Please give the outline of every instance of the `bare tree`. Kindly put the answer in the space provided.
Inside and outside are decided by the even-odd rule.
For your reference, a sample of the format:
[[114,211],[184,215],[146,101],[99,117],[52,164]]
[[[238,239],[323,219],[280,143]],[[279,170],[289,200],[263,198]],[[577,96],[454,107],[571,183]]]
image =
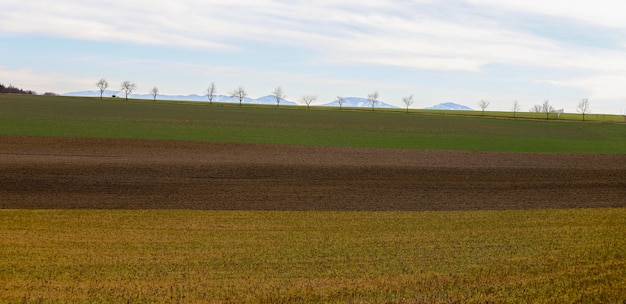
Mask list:
[[277,107],[279,107],[280,100],[286,98],[286,96],[283,92],[282,88],[280,86],[274,89],[273,93],[276,99]]
[[376,104],[378,104],[379,100],[378,102],[379,95],[377,91],[374,92],[368,95],[368,101],[372,108],[372,112],[373,111]]
[[153,96],[153,100],[156,101],[156,97],[157,97],[159,91],[157,87],[156,86],[154,87],[150,90],[150,94]]
[[342,105],[343,105],[345,101],[343,97],[339,96],[337,96],[337,103],[338,103],[340,107],[340,111],[342,109]]
[[407,114],[409,110],[409,107],[413,104],[414,100],[413,99],[413,95],[409,95],[411,96],[404,97],[402,98],[404,105],[405,103],[406,109]]
[[585,114],[591,113],[590,112],[590,107],[588,98],[584,98],[578,103],[577,108],[577,112],[581,113],[583,121],[585,121]]
[[542,109],[540,104],[536,104],[532,107],[531,107],[529,111],[533,113],[541,113],[542,111]]
[[479,103],[479,107],[480,107],[482,111],[482,115],[484,116],[484,112],[486,108],[490,105],[490,102],[483,100],[482,99]]
[[516,113],[520,111],[521,110],[521,106],[519,104],[517,100],[515,101],[514,102],[512,107],[513,117],[514,118],[516,117]]
[[237,97],[239,100],[239,104],[241,107],[243,99],[247,96],[247,93],[244,88],[240,86],[232,92],[231,93],[231,97]]
[[555,109],[550,104],[548,99],[546,99],[541,106],[541,113],[546,113],[546,118],[548,121],[549,117],[549,114],[553,112],[554,112]]
[[210,103],[211,105],[212,103],[216,93],[216,87],[213,81],[210,85],[207,89],[207,96]]
[[127,101],[128,99],[128,95],[134,91],[137,87],[136,84],[129,81],[124,81],[121,86],[121,90],[125,93],[125,97]]
[[102,78],[96,84],[100,91],[101,95],[101,99],[102,99],[103,93],[108,87],[108,83],[106,79]]
[[307,108],[310,108],[310,104],[316,100],[317,98],[317,96],[313,95],[306,95],[302,97],[302,102],[307,105]]

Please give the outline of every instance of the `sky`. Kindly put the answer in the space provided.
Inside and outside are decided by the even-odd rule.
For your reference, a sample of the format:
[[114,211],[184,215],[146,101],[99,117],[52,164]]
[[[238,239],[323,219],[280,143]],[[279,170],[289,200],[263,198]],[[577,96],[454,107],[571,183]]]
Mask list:
[[121,0],[2,0],[0,17],[0,83],[38,92],[62,93],[97,89],[96,82],[105,77],[111,90],[119,90],[121,82],[128,80],[137,84],[137,93],[146,94],[155,86],[161,94],[175,95],[204,94],[213,81],[218,94],[227,95],[241,85],[252,99],[269,95],[280,85],[288,100],[298,101],[305,95],[316,95],[318,104],[334,101],[338,97],[364,97],[378,91],[380,101],[403,107],[402,97],[414,95],[413,108],[422,108],[445,102],[454,102],[477,109],[481,99],[490,103],[487,110],[510,111],[517,100],[524,112],[548,99],[554,108],[576,113],[578,101],[588,97],[592,113],[626,114],[626,3],[622,0],[441,0],[379,0],[308,1],[262,0]]

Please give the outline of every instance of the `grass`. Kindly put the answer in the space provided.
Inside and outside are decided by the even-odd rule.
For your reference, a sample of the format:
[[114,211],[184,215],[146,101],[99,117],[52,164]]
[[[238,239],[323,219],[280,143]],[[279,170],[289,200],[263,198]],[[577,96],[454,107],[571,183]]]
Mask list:
[[278,144],[452,150],[523,152],[626,153],[626,125],[610,123],[504,119],[496,117],[475,117],[460,115],[433,115],[415,111],[407,114],[400,111],[366,111],[327,109],[306,110],[302,108],[222,105],[210,105],[203,103],[187,103],[105,100],[88,98],[0,95],[0,135],[58,136],[114,138],[130,138]]
[[471,303],[499,302],[621,302],[626,296],[626,208],[610,209],[446,212],[272,212],[156,210],[132,211],[88,210],[0,210],[0,302],[71,302],[82,303],[105,302],[241,302],[290,303],[321,302],[344,303],[460,302]]

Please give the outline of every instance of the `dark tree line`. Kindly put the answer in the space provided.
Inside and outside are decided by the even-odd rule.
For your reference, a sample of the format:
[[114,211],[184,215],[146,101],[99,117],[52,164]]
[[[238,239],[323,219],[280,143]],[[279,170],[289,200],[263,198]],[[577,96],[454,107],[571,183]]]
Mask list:
[[33,91],[29,90],[23,90],[19,88],[12,86],[13,85],[6,86],[2,84],[0,84],[0,93],[20,94],[28,94],[32,95],[37,94]]

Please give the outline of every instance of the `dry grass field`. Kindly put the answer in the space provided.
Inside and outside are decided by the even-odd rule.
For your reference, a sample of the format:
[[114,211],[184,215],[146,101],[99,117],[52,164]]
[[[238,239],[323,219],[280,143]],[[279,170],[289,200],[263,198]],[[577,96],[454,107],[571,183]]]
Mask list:
[[122,210],[0,210],[0,302],[7,303],[622,303],[626,296],[626,208],[575,209],[384,212],[307,211]]

